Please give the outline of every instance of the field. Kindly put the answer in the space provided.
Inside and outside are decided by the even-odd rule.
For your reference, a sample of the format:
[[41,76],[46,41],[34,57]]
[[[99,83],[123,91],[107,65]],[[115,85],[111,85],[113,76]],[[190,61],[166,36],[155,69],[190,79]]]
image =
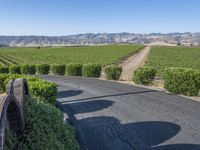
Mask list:
[[157,73],[158,76],[163,74],[165,68],[170,67],[183,67],[194,68],[200,70],[200,48],[182,47],[172,47],[163,46],[159,47],[153,47],[148,57],[148,59],[146,63],[147,66],[155,67],[156,68],[158,72]]
[[132,53],[136,52],[138,50],[144,46],[138,45],[109,45],[107,46],[101,46],[79,47],[61,47],[39,48],[1,48],[0,51],[0,65],[3,66],[9,66],[13,64],[39,64],[43,63],[52,64],[64,64],[72,62],[81,63],[81,64],[88,63],[98,63],[104,65],[113,63],[127,56]]

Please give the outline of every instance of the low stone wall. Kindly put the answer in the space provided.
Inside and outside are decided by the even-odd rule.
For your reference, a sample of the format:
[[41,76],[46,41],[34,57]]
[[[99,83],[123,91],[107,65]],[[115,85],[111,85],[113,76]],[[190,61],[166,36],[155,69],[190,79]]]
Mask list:
[[10,129],[14,130],[17,134],[18,136],[23,133],[25,125],[24,114],[24,104],[25,96],[29,94],[28,91],[28,87],[27,82],[25,79],[21,78],[19,79],[15,79],[9,82],[7,86],[6,96],[0,101],[0,150],[2,150],[4,149],[5,137],[5,131]]

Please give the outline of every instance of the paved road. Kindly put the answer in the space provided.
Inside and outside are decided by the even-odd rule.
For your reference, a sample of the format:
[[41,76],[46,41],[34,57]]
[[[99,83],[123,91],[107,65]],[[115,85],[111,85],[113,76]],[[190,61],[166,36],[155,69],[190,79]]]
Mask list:
[[151,90],[113,82],[82,78],[68,77],[44,76],[44,79],[57,83],[59,91],[58,98],[59,105],[64,112],[68,113],[69,116],[68,121],[77,128],[82,149],[95,150],[200,150],[200,104],[199,102],[161,92]]

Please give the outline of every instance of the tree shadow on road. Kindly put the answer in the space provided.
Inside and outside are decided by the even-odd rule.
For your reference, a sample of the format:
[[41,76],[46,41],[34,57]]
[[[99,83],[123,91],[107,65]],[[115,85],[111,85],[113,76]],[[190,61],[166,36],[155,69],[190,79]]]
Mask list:
[[185,143],[179,144],[166,145],[158,146],[159,145],[173,137],[178,134],[181,129],[179,125],[169,122],[159,121],[155,121],[137,122],[125,124],[121,124],[119,120],[113,117],[107,117],[94,117],[83,119],[78,121],[79,126],[81,126],[81,132],[84,132],[82,139],[85,140],[84,147],[86,147],[90,150],[90,149],[101,150],[139,150],[200,150],[200,145],[190,144]]
[[57,98],[63,98],[75,96],[80,94],[84,92],[81,90],[68,90],[66,91],[59,91],[57,95]]

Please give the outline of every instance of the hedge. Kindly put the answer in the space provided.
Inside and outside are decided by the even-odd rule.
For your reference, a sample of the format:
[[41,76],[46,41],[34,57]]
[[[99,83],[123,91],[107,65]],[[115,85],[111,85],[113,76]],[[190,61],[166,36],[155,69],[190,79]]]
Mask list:
[[119,80],[122,72],[122,67],[121,67],[117,65],[109,65],[111,66],[106,66],[104,69],[104,70],[106,77],[107,80]]
[[83,64],[82,72],[82,76],[87,77],[92,77],[96,78],[100,77],[101,73],[101,66],[97,64],[85,64],[84,66]]
[[35,74],[36,72],[36,66],[34,65],[21,65],[20,68],[22,74]]
[[7,83],[11,80],[15,78],[26,78],[28,82],[30,94],[35,97],[37,97],[49,103],[54,104],[55,104],[56,100],[57,92],[57,85],[54,83],[48,82],[40,79],[36,77],[32,77],[23,75],[11,75],[4,74],[0,75],[0,88],[2,92],[5,92]]
[[51,83],[46,81],[40,80],[36,81],[31,81],[27,82],[29,83],[29,88],[30,94],[36,97],[38,97],[48,102],[48,103],[55,104],[57,95],[57,85],[55,83]]
[[73,128],[67,124],[64,124],[63,120],[64,118],[63,113],[58,109],[54,106],[45,103],[40,101],[40,99],[37,99],[29,97],[26,101],[25,104],[25,120],[26,124],[25,131],[26,131],[23,136],[24,137],[23,141],[18,145],[20,145],[19,149],[38,150],[70,150],[80,150],[79,145],[76,140],[75,137],[75,132]]
[[186,68],[169,68],[165,70],[164,75],[164,87],[169,91],[175,94],[181,94],[190,96],[194,96],[198,95],[200,88],[200,71],[194,69]]
[[13,65],[9,67],[9,73],[14,74],[21,74],[20,66],[16,65]]
[[52,67],[51,68],[54,75],[65,75],[66,66],[64,65],[52,65]]
[[141,84],[146,85],[151,84],[155,77],[156,73],[156,69],[155,69],[151,67],[148,67],[144,66],[146,67],[141,67],[136,70],[135,70],[132,80],[137,84]]
[[0,74],[5,74],[9,73],[9,69],[10,68],[1,66],[0,69]]
[[36,69],[38,74],[49,74],[50,69],[50,65],[46,64],[38,64],[37,66],[36,64]]
[[6,137],[6,141],[5,145],[6,149],[11,149],[34,150],[55,150],[53,149],[60,150],[80,150],[79,145],[75,137],[75,131],[72,127],[67,124],[63,123],[64,118],[63,113],[58,109],[56,107],[44,102],[39,99],[38,99],[28,96],[25,101],[24,109],[25,117],[25,131],[21,137],[19,141],[17,138],[16,133],[12,132],[7,132]]
[[72,76],[82,76],[82,65],[81,64],[71,63],[69,64],[67,64],[66,69],[66,71],[67,75]]

